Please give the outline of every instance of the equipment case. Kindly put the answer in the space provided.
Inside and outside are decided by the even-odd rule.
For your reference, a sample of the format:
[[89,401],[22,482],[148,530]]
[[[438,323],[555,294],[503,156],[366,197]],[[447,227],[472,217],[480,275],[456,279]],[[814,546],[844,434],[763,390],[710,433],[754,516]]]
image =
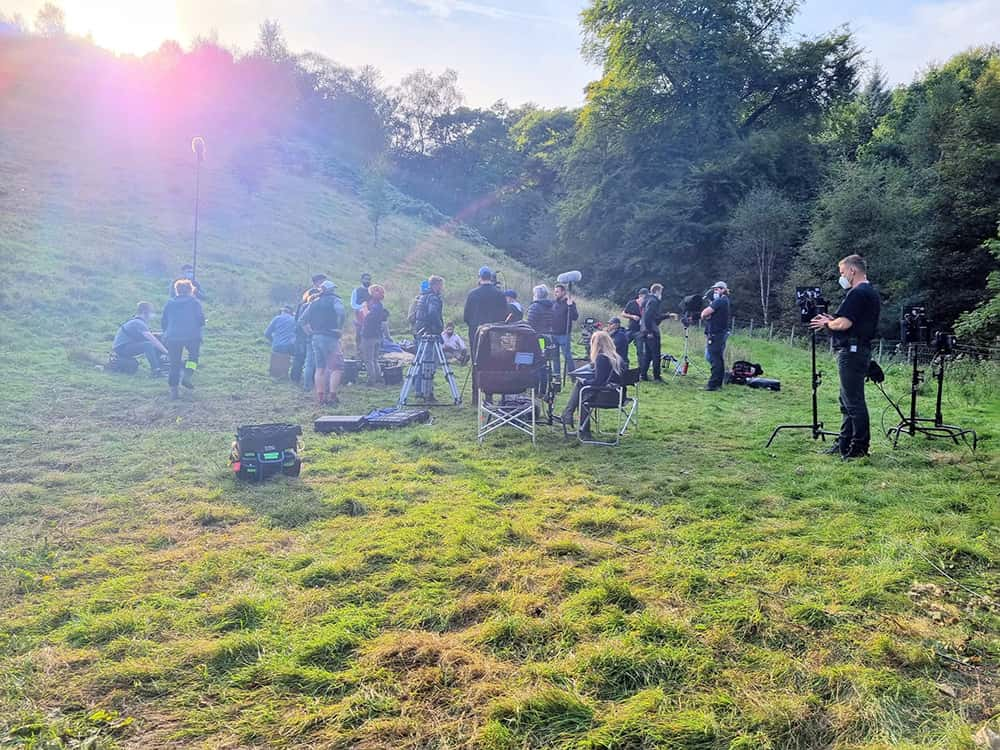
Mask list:
[[329,433],[358,432],[365,428],[368,419],[364,416],[340,415],[332,415],[330,416],[323,416],[316,419],[314,424],[314,428],[316,432],[325,434]]

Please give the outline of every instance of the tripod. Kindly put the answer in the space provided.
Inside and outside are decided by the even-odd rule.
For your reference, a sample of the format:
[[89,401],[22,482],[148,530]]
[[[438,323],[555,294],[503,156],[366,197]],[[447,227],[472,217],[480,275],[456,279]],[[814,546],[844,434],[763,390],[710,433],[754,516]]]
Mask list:
[[820,439],[825,440],[827,436],[834,436],[839,437],[839,433],[825,430],[823,422],[819,421],[817,392],[822,382],[822,372],[817,370],[816,351],[817,332],[814,328],[811,333],[811,361],[812,383],[812,424],[786,424],[777,426],[766,444],[769,448],[779,431],[805,429],[811,430],[811,436],[813,440]]
[[976,450],[978,439],[977,433],[973,430],[943,423],[942,399],[946,357],[944,351],[936,351],[931,363],[933,375],[936,381],[936,407],[934,419],[917,417],[917,399],[919,387],[923,380],[923,371],[919,369],[919,347],[912,344],[910,352],[912,363],[912,371],[909,416],[904,415],[896,404],[892,402],[901,418],[900,423],[886,432],[887,438],[892,437],[893,448],[897,447],[900,436],[904,433],[912,437],[919,433],[925,435],[928,439],[943,438],[951,438],[956,445],[960,438],[968,443],[968,435],[972,437],[972,451]]
[[425,335],[421,336],[414,361],[407,374],[401,389],[398,404],[399,408],[405,406],[411,390],[416,386],[418,391],[423,391],[426,387],[425,398],[429,395],[433,382],[434,371],[439,364],[445,374],[455,405],[461,404],[461,396],[455,378],[454,373],[447,361],[443,348],[440,335]]
[[[679,376],[688,375],[690,365],[689,352],[690,351],[689,332],[690,324],[685,317],[683,324],[684,340],[682,356],[678,359],[670,358],[676,363],[674,369],[674,375]],[[665,359],[671,355],[664,355]]]

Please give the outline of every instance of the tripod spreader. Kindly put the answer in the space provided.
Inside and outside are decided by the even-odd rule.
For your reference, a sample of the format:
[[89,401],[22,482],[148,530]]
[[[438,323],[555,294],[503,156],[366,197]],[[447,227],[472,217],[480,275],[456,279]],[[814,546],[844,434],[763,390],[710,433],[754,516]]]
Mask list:
[[812,439],[821,439],[825,441],[826,437],[839,437],[839,433],[825,430],[823,422],[819,421],[818,410],[818,390],[822,383],[823,373],[817,369],[816,346],[817,336],[815,328],[811,333],[812,413],[812,424],[786,424],[780,425],[775,428],[766,444],[768,448],[780,431],[788,430],[810,430]]

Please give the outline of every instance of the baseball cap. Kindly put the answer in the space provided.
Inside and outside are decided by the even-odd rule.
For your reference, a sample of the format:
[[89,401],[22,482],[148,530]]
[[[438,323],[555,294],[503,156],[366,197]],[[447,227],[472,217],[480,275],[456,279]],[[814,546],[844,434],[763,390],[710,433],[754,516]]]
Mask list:
[[726,283],[723,281],[719,281],[714,284],[712,288],[716,289],[720,288],[728,291],[728,287]]
[[428,292],[430,289],[430,284],[428,280],[423,280],[420,284],[420,292]]
[[517,295],[518,296],[516,291],[511,289],[509,289],[504,292],[504,296],[516,299],[517,299]]
[[618,317],[613,317],[607,322],[610,324],[614,325],[621,326],[621,319]]
[[638,291],[638,296],[644,295],[648,295],[650,292],[648,288],[644,287]]
[[488,266],[484,266],[479,269],[479,279],[491,279],[493,275],[492,269]]
[[335,282],[328,280],[324,280],[321,285],[321,288],[328,291],[336,288]]
[[327,279],[326,275],[321,273],[313,275],[311,279],[314,285],[318,285],[317,286]]

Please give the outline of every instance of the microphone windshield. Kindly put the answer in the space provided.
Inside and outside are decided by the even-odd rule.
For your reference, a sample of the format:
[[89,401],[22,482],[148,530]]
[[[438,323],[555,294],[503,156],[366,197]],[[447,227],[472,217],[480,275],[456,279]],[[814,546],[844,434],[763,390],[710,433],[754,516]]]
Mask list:
[[579,282],[582,278],[582,275],[580,271],[571,271],[560,274],[557,278],[557,283],[567,284]]
[[205,151],[205,140],[201,137],[196,137],[192,140],[191,147],[192,145],[192,150],[195,154],[198,160],[201,161],[204,159]]

